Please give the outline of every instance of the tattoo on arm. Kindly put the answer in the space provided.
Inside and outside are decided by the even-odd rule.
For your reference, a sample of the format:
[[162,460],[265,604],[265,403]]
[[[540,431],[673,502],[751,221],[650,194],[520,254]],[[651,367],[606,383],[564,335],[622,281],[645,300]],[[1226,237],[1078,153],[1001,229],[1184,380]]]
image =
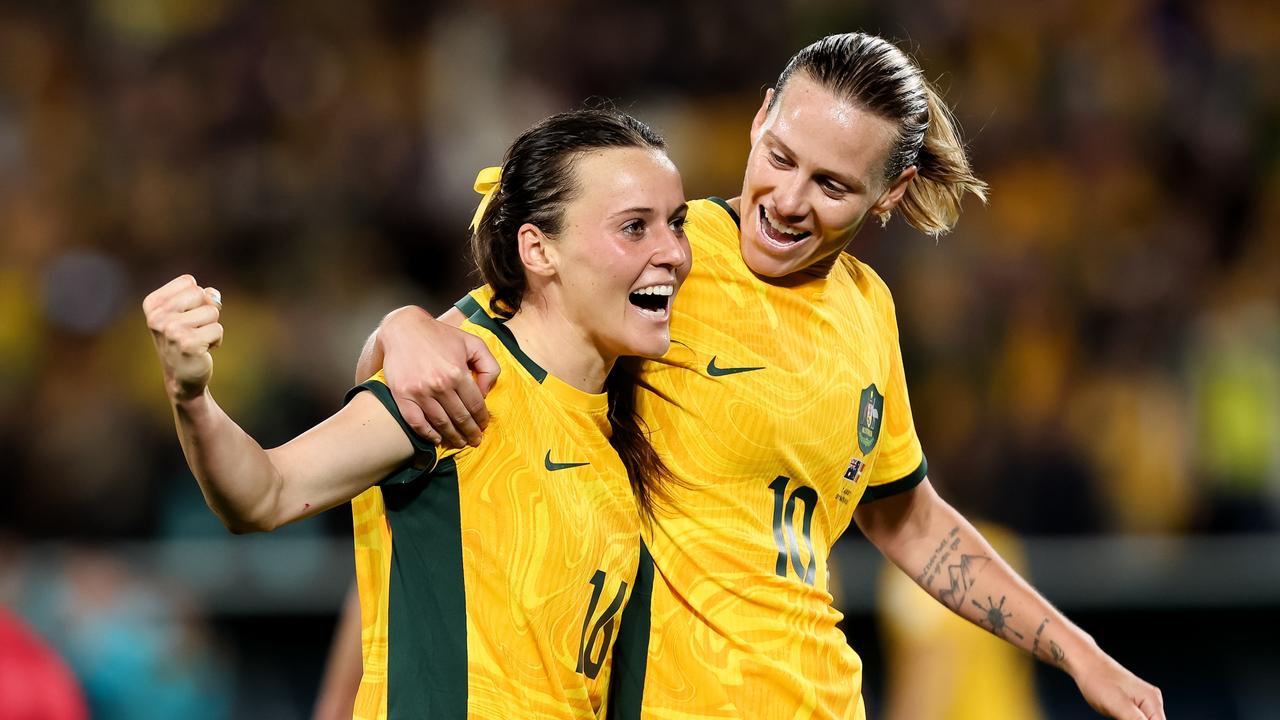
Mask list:
[[1046,627],[1050,622],[1050,618],[1045,618],[1039,626],[1036,631],[1031,652],[1033,656],[1038,656],[1040,642],[1042,634]]
[[945,571],[945,585],[941,586],[938,597],[948,608],[958,612],[977,577],[990,561],[990,558],[984,555],[960,553],[957,559],[949,563],[957,553],[961,542],[959,535],[961,529],[957,526],[952,528],[941,541],[921,573],[916,578],[917,583],[928,590],[932,590],[934,582]]
[[1023,639],[1023,635],[1007,625],[1007,621],[1013,617],[1013,613],[1005,613],[1003,608],[1006,601],[1006,596],[1002,596],[998,606],[988,595],[986,607],[974,599],[973,605],[986,615],[979,619],[979,623],[985,626],[996,636],[1007,639],[1006,632],[1011,633],[1019,639]]
[[1057,643],[1051,640],[1049,642],[1049,650],[1052,662],[1059,667],[1065,668],[1065,653]]

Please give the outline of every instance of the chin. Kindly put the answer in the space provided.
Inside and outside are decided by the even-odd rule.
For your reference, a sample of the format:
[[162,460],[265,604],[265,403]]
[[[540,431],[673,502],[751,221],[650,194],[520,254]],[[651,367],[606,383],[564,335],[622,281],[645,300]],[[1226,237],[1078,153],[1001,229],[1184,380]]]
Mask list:
[[669,330],[659,333],[649,332],[631,334],[623,344],[624,350],[623,355],[651,358],[656,358],[665,355],[670,346],[670,339]]
[[742,242],[741,253],[744,261],[752,272],[760,276],[774,278],[780,278],[796,272],[802,264],[797,259],[787,258],[779,258],[765,251],[758,246],[758,241],[744,237]]

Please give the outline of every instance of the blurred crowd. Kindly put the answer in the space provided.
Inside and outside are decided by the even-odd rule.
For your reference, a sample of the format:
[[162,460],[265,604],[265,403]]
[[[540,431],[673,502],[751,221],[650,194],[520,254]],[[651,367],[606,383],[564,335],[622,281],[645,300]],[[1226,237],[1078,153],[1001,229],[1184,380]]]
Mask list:
[[[879,269],[895,292],[915,416],[936,485],[960,507],[1025,534],[1274,532],[1280,520],[1280,85],[1267,79],[1280,57],[1280,13],[1264,0],[1183,0],[859,3],[817,1],[702,3],[489,0],[485,2],[169,0],[80,0],[46,4],[0,2],[0,458],[0,596],[56,641],[87,683],[100,718],[111,691],[84,674],[104,657],[137,659],[136,642],[91,661],[74,634],[84,621],[129,628],[114,612],[144,613],[137,635],[190,661],[187,698],[220,697],[223,661],[179,596],[91,554],[62,559],[57,577],[12,571],[28,542],[174,539],[220,534],[182,461],[139,306],[144,294],[181,272],[223,291],[226,343],[215,355],[214,394],[236,419],[269,446],[337,409],[364,338],[384,312],[407,302],[441,310],[475,283],[464,250],[475,170],[495,163],[516,133],[548,113],[610,99],[666,134],[690,197],[738,194],[752,114],[791,53],[823,34],[861,28],[897,40],[944,90],[966,132],[978,172],[993,186],[988,206],[969,203],[957,231],[935,242],[897,220],[861,234],[852,251]],[[302,535],[338,536],[350,526],[340,512],[303,524]],[[86,588],[132,594],[128,603],[84,603]]]

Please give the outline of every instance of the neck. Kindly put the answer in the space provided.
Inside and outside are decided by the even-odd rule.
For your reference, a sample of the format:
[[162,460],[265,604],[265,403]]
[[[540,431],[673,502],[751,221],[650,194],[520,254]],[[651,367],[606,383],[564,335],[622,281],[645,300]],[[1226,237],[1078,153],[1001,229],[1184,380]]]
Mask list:
[[506,324],[516,338],[522,350],[538,365],[570,386],[588,393],[599,393],[604,391],[605,380],[618,357],[603,353],[579,327],[573,323],[557,308],[548,307],[547,303],[527,297],[520,310]]

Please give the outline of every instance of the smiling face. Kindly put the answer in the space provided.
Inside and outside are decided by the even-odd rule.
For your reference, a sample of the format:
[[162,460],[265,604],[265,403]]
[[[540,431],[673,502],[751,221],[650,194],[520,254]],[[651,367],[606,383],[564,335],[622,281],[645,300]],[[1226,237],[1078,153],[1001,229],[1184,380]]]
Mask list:
[[577,191],[565,208],[561,233],[546,245],[547,273],[540,282],[531,277],[531,287],[536,287],[607,356],[661,356],[670,344],[669,319],[675,294],[691,268],[691,254],[683,228],[687,208],[679,173],[664,151],[647,148],[612,148],[584,153],[572,163]]
[[824,276],[870,213],[888,212],[898,203],[916,169],[909,168],[891,182],[883,177],[886,160],[897,138],[895,124],[836,96],[801,72],[792,77],[770,109],[771,90],[752,124],[752,145],[741,197],[741,253],[748,266],[760,276],[779,278],[800,272]]

